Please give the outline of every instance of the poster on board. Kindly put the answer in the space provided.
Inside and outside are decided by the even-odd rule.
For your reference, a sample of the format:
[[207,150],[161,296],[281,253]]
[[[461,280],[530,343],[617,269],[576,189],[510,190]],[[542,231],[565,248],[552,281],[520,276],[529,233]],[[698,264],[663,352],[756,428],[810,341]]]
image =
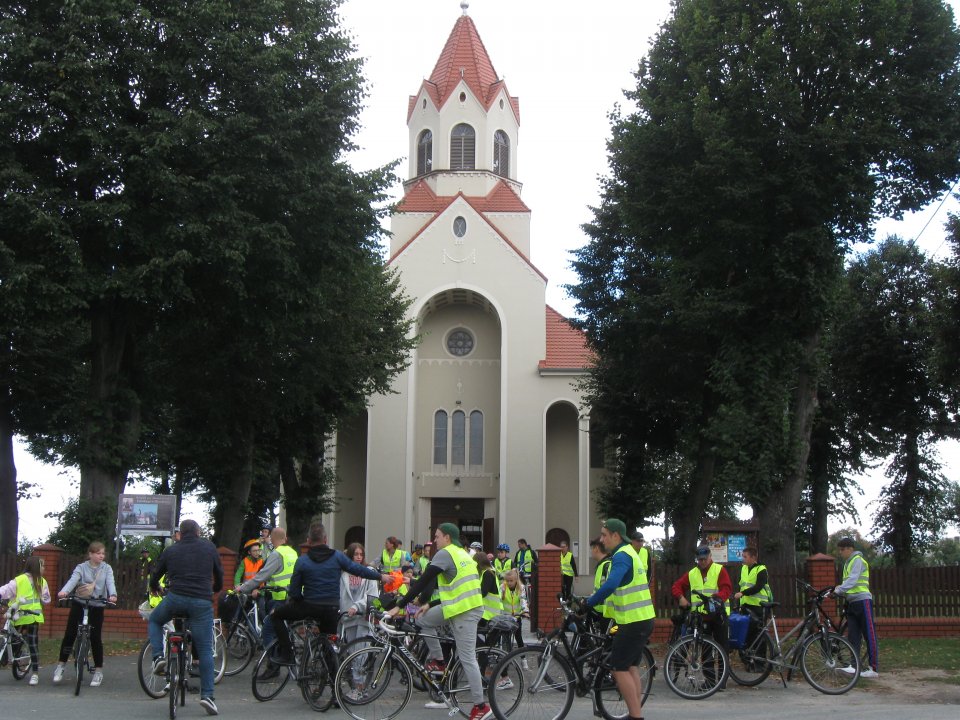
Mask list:
[[727,548],[728,562],[743,562],[742,552],[747,546],[747,535],[740,533],[730,533],[727,537]]
[[726,563],[728,554],[727,537],[726,533],[711,532],[706,534],[706,542],[711,549],[712,561],[719,563]]
[[177,510],[176,495],[146,495],[120,494],[118,502],[118,517],[117,524],[120,535],[170,536],[175,528],[176,508]]

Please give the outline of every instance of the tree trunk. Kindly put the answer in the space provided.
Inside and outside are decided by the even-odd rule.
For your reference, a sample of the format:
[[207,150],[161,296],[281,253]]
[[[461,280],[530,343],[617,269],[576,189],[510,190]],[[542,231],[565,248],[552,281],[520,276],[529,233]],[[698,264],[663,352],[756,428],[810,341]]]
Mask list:
[[918,441],[916,435],[904,439],[901,449],[903,460],[903,474],[896,486],[896,496],[889,505],[890,519],[889,544],[897,567],[910,567],[913,563],[914,557],[913,534],[912,528],[913,510],[916,506],[921,473]]
[[809,473],[811,488],[810,496],[811,506],[811,528],[809,542],[809,554],[826,553],[828,537],[829,502],[830,482],[828,464],[828,449],[826,439],[822,437],[822,433],[815,432],[811,440],[811,447],[809,461]]
[[693,556],[699,540],[701,523],[709,500],[714,478],[715,458],[711,445],[705,437],[701,437],[699,443],[696,468],[681,510],[674,514],[672,520],[675,530],[673,548],[674,561],[681,562]]
[[808,339],[797,375],[791,423],[791,447],[793,451],[792,462],[785,475],[781,487],[773,489],[759,509],[760,539],[762,555],[767,565],[775,567],[782,571],[792,571],[796,565],[796,523],[803,489],[807,475],[810,441],[817,402],[816,356],[821,335],[817,331]]
[[120,301],[108,301],[93,305],[90,311],[91,335],[90,392],[90,415],[84,429],[85,436],[81,462],[80,498],[86,500],[115,502],[126,486],[127,474],[135,456],[141,428],[141,413],[140,400],[135,390],[136,365],[130,311],[124,308]]
[[218,500],[218,509],[220,513],[220,530],[217,534],[217,543],[224,547],[240,549],[242,542],[242,534],[247,511],[249,495],[253,480],[253,466],[255,433],[251,428],[235,435],[234,456],[242,459],[235,472],[229,474],[225,480],[226,491]]
[[17,471],[13,451],[13,427],[11,401],[9,388],[0,388],[0,555],[7,553],[15,553],[17,549],[18,527],[19,520],[17,498]]

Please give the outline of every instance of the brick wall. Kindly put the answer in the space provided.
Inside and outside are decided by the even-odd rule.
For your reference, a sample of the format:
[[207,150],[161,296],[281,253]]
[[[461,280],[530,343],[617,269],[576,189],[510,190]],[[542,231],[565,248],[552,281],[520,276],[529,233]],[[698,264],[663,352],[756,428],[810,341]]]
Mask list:
[[558,606],[557,597],[561,590],[560,548],[552,544],[548,544],[536,549],[538,556],[538,565],[535,589],[535,600],[537,608],[537,618],[539,629],[545,632],[550,632],[557,626],[560,619],[556,611]]

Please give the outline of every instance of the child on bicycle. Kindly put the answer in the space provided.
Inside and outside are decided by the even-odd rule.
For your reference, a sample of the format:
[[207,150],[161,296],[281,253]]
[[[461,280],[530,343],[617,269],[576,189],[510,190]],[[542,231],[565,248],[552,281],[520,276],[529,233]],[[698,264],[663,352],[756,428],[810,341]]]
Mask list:
[[23,573],[5,585],[0,586],[0,600],[5,601],[13,600],[21,615],[12,621],[27,643],[31,659],[31,675],[28,683],[33,686],[39,684],[39,625],[44,622],[42,604],[50,603],[51,597],[47,583],[42,574],[44,566],[43,558],[32,556],[26,560]]
[[[90,687],[99,687],[103,680],[103,654],[102,631],[104,615],[104,598],[112,603],[116,602],[117,594],[113,571],[110,565],[104,561],[105,555],[105,544],[99,541],[92,541],[88,547],[88,560],[75,566],[72,575],[57,595],[61,599],[68,597],[80,586],[92,587],[92,591],[87,595],[90,600],[88,619],[90,630],[90,645],[93,656],[95,669],[90,682]],[[72,602],[65,632],[60,649],[59,659],[53,674],[53,683],[61,683],[65,666],[75,642],[79,625],[83,618],[84,606],[78,602]]]

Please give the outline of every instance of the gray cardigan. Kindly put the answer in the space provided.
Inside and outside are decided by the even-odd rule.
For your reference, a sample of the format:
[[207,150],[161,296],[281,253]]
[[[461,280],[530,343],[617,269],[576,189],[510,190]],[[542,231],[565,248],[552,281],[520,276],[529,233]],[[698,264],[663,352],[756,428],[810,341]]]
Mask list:
[[[62,588],[61,592],[70,593],[80,584],[96,581],[92,598],[100,598],[104,599],[117,595],[112,567],[104,561],[95,569],[88,560],[76,566],[70,578]],[[104,603],[90,602],[91,606],[102,606]]]

